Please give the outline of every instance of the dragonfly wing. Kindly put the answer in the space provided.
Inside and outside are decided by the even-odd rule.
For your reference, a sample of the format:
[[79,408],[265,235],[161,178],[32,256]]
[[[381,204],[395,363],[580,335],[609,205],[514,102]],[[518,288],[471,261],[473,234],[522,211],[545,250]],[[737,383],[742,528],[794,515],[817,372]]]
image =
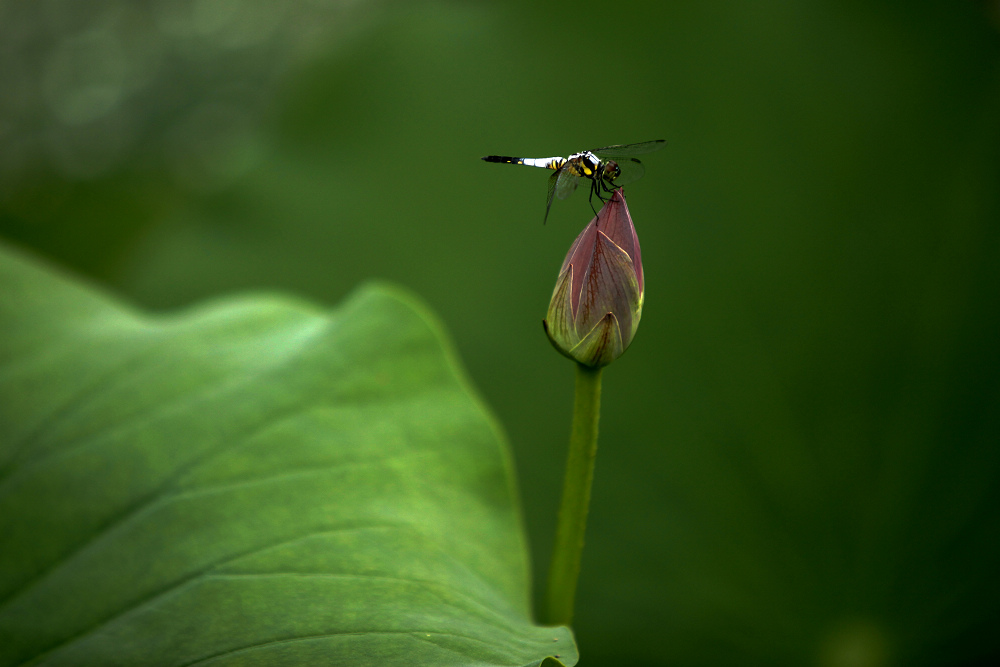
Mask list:
[[613,182],[614,186],[620,186],[632,183],[640,179],[644,174],[645,169],[642,163],[636,158],[625,158],[617,161],[621,173]]
[[555,188],[556,196],[561,200],[567,199],[576,189],[581,178],[571,173],[566,169],[560,169],[555,176],[557,177]]
[[556,190],[556,186],[559,175],[559,172],[555,172],[550,176],[548,184],[547,203],[545,217],[543,220],[543,225],[546,222],[554,197]]
[[660,149],[666,144],[666,140],[655,140],[653,141],[641,142],[632,144],[616,145],[609,146],[591,151],[600,158],[611,158],[626,157],[654,152]]

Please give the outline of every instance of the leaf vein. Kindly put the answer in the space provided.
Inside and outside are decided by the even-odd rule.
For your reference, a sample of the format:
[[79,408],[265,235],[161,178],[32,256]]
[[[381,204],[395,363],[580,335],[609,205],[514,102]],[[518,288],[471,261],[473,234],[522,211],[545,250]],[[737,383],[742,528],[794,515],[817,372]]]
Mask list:
[[[324,633],[270,641],[241,647],[203,658],[178,666],[182,667],[193,667],[236,654],[243,653],[271,646],[323,639],[356,636],[383,635],[403,635],[426,641],[426,637],[418,637],[419,633],[453,637],[492,646],[490,642],[477,638],[454,633],[438,632],[427,633],[426,631],[414,630],[402,630],[398,631],[382,630],[367,630],[365,631],[351,631]],[[456,650],[446,647],[434,642],[429,642],[440,648],[452,651],[464,656],[469,655]]]

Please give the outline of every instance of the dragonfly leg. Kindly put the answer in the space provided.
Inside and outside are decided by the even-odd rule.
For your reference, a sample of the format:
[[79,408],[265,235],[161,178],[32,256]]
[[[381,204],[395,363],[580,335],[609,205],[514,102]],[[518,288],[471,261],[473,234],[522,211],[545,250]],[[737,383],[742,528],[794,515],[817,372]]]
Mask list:
[[595,192],[598,194],[599,199],[603,200],[597,187],[596,181],[592,181],[591,190],[588,200],[596,217],[597,212],[593,204],[592,199]]

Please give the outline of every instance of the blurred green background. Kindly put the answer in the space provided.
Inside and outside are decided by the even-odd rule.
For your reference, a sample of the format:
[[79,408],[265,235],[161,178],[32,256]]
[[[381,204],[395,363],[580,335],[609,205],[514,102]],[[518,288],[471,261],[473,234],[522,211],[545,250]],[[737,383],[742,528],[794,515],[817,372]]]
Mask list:
[[609,144],[665,138],[669,146],[644,160],[648,174],[626,192],[643,250],[646,290],[644,318],[631,350],[605,372],[602,436],[575,628],[585,665],[1000,665],[1000,2],[870,2],[553,3],[189,0],[0,2],[0,235],[93,279],[138,305],[165,310],[236,290],[290,290],[331,305],[370,277],[396,281],[419,293],[444,320],[477,387],[504,423],[516,455],[538,586],[546,567],[570,419],[573,366],[552,350],[540,327],[564,252],[591,214],[584,192],[557,204],[543,227],[546,172],[480,162],[487,153],[546,157]]

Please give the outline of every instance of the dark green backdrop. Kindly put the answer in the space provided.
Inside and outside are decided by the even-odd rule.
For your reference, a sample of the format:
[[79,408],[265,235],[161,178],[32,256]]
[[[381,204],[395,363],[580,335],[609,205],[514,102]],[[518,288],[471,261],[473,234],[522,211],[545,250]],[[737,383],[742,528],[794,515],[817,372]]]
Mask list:
[[481,393],[502,419],[516,456],[538,580],[548,555],[570,415],[573,367],[551,349],[540,325],[564,252],[591,214],[583,193],[557,204],[543,227],[546,173],[480,162],[487,153],[548,156],[609,144],[666,138],[669,146],[646,160],[647,176],[626,191],[643,250],[647,302],[633,349],[606,371],[600,451],[576,627],[584,665],[985,665],[1000,657],[1000,452],[1000,2],[723,2],[711,3],[273,2],[65,2],[0,4],[0,232],[150,308],[170,308],[233,290],[289,290],[332,304],[365,278],[388,278],[415,290],[444,318]]

